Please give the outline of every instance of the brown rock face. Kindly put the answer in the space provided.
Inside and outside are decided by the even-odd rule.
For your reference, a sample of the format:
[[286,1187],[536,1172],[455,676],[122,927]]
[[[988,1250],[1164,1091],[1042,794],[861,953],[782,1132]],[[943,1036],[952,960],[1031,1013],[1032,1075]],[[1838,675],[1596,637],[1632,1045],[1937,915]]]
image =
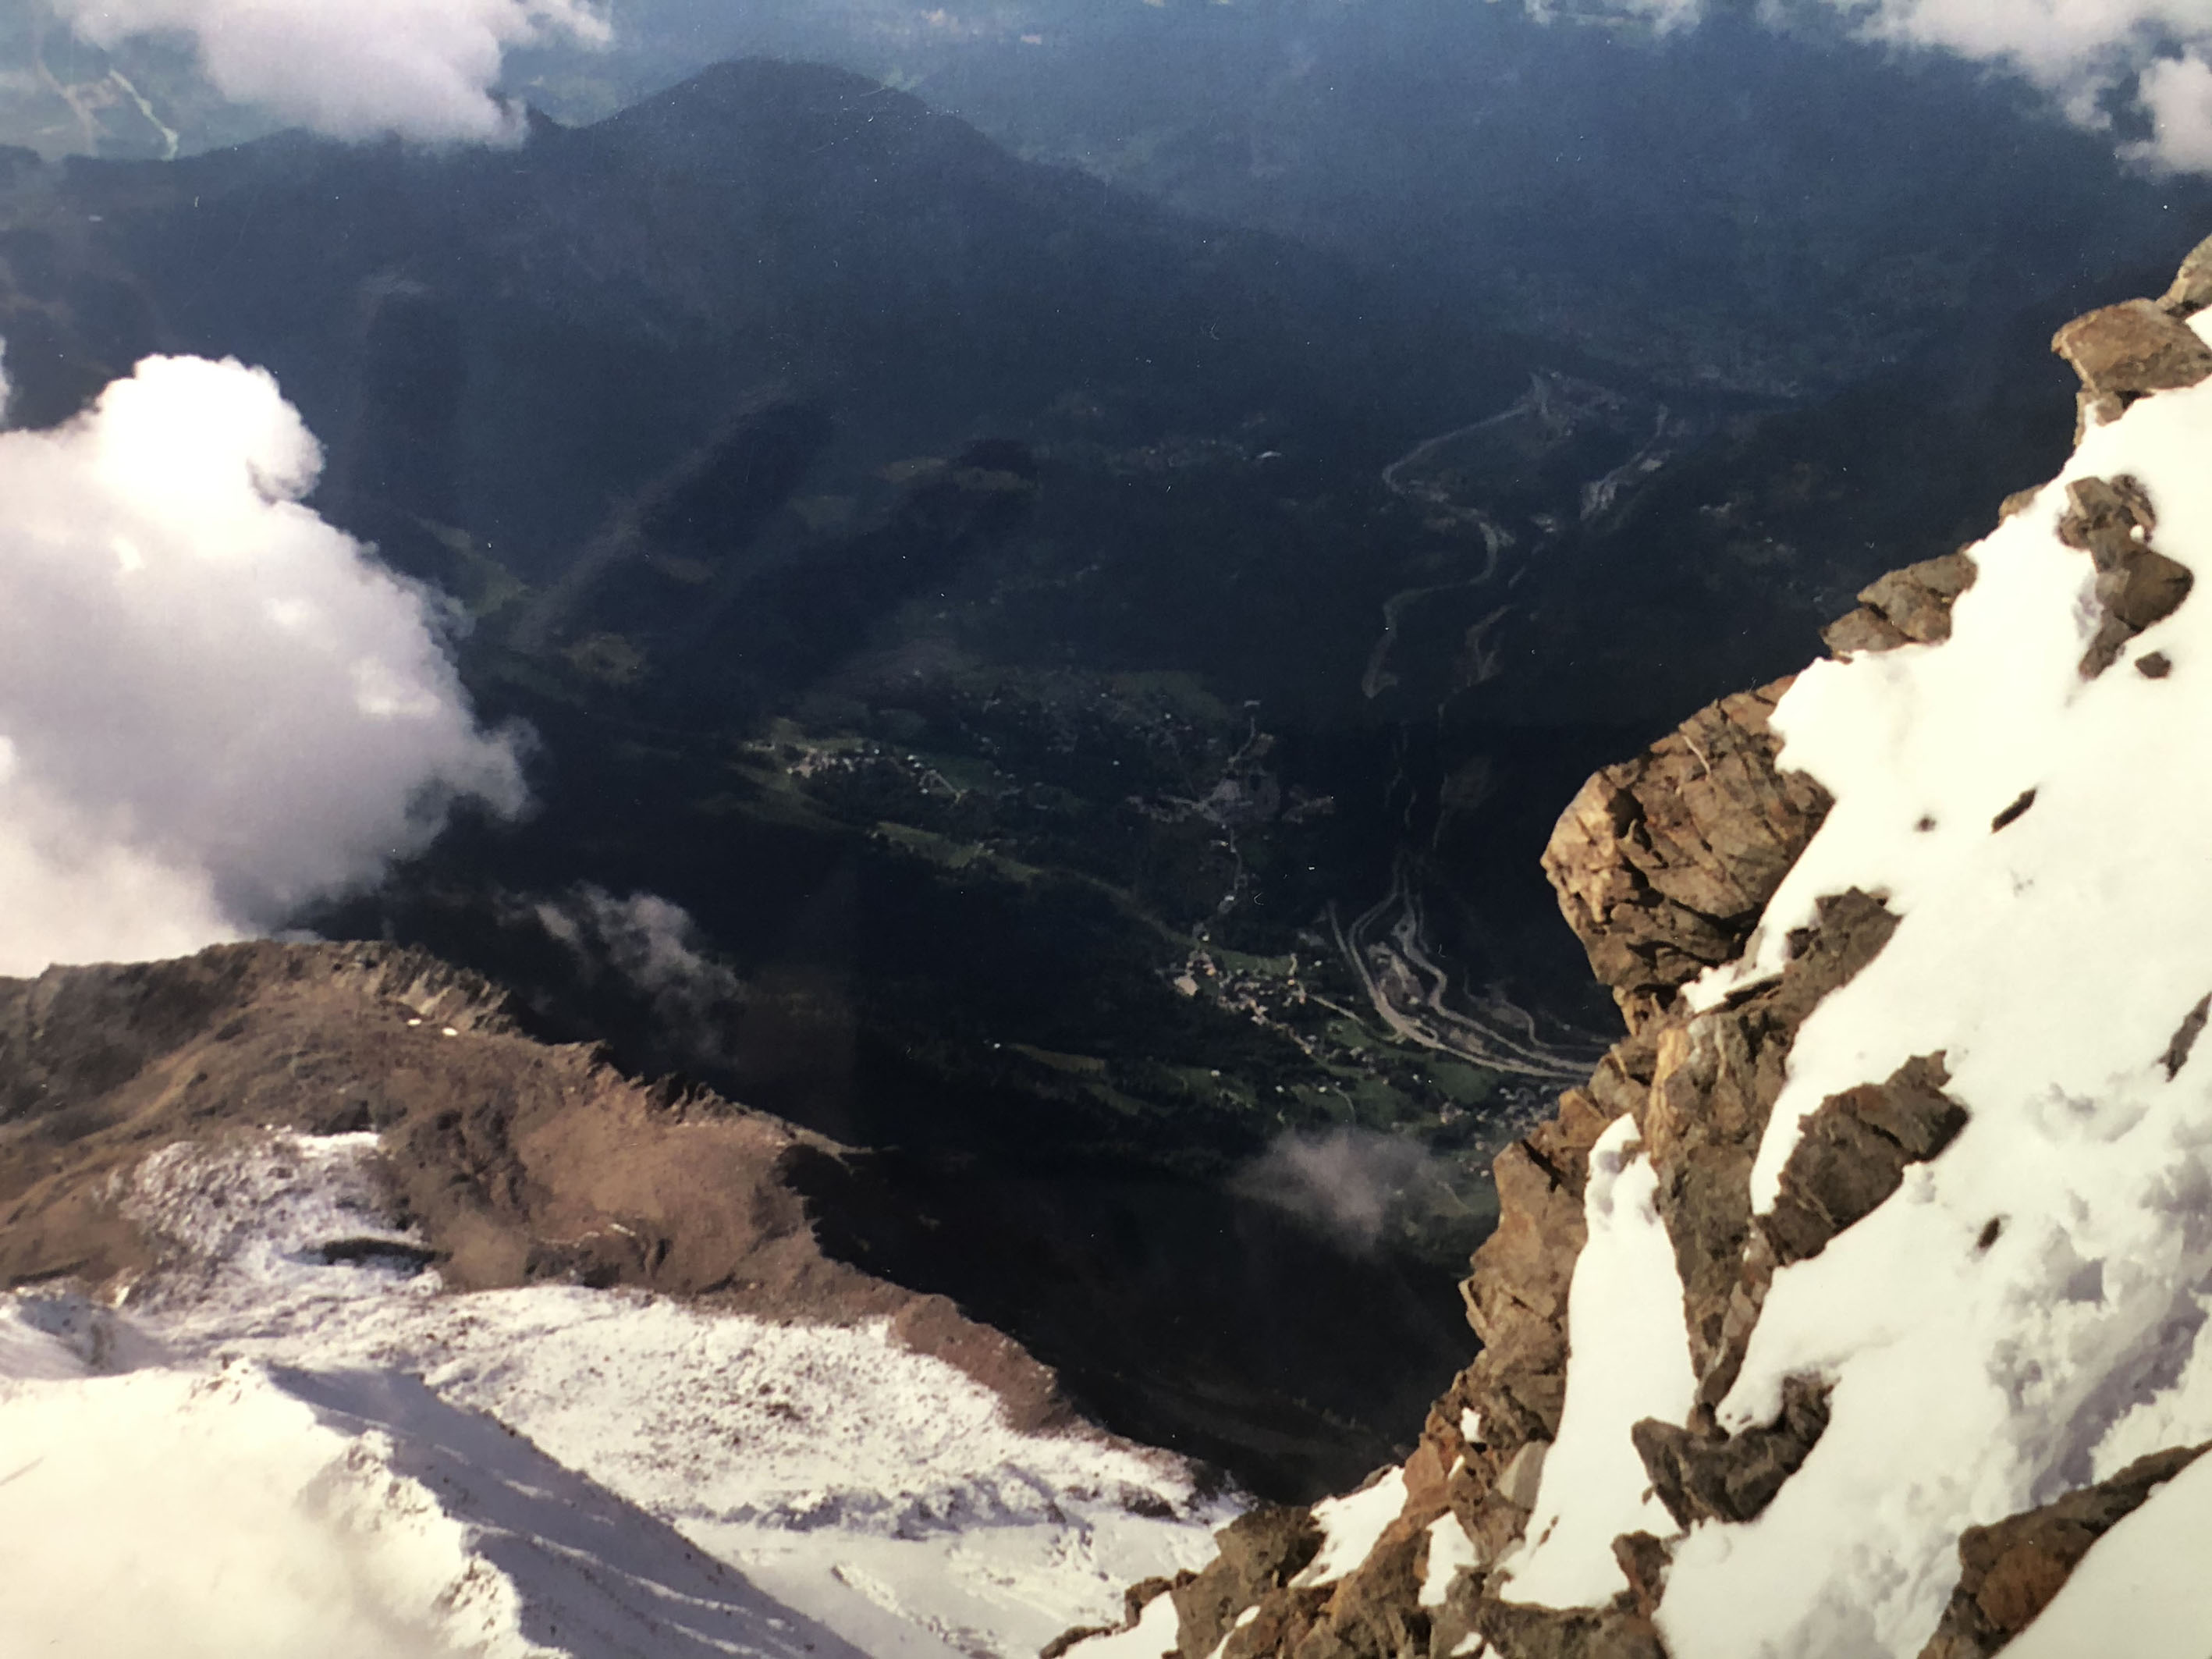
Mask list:
[[1632,1037],[1616,1047],[1599,1071],[1620,1081],[1606,1089],[1610,1103],[1591,1090],[1571,1091],[1562,1098],[1559,1115],[1502,1153],[1492,1166],[1501,1212],[1498,1229],[1475,1254],[1471,1277],[1462,1285],[1470,1323],[1485,1346],[1464,1390],[1468,1403],[1483,1419],[1486,1443],[1504,1457],[1528,1443],[1555,1437],[1564,1401],[1567,1295],[1573,1266],[1587,1237],[1583,1203],[1590,1149],[1607,1127],[1628,1107],[1617,1097],[1635,1092],[1638,1082],[1649,1085],[1651,1046]]
[[1936,1632],[1923,1650],[1919,1659],[1988,1659],[2029,1625],[2056,1595],[2096,1540],[2142,1505],[2159,1486],[2178,1475],[2210,1447],[2203,1445],[2167,1449],[2139,1460],[2113,1477],[1996,1524],[1970,1528],[1960,1540],[1961,1579]]
[[1308,1510],[1291,1506],[1263,1506],[1244,1515],[1215,1535],[1220,1554],[1203,1571],[1172,1588],[1179,1623],[1180,1659],[1204,1659],[1230,1631],[1237,1614],[1270,1590],[1282,1588],[1311,1561],[1322,1544],[1322,1532]]
[[1859,592],[1860,607],[1824,629],[1821,637],[1832,653],[1840,657],[1859,652],[1887,650],[1907,643],[1937,643],[1950,637],[1952,609],[1957,599],[1972,586],[1978,572],[1971,556],[1964,550],[1887,574]]
[[1802,775],[1780,774],[1768,717],[1789,684],[1784,681],[1711,705],[1637,759],[1602,770],[1587,782],[1559,819],[1542,859],[1568,922],[1583,945],[1596,977],[1611,988],[1632,1031],[1650,1025],[1687,980],[1737,955],[1769,898],[1819,826],[1830,804],[1824,792]]
[[1781,976],[1729,1005],[1666,1030],[1643,1124],[1646,1151],[1658,1176],[1657,1201],[1681,1276],[1692,1356],[1703,1401],[1716,1405],[1733,1382],[1765,1290],[1765,1272],[1747,1271],[1745,1255],[1753,1236],[1749,1174],[1774,1103],[1785,1081],[1787,1056],[1800,1025],[1823,998],[1854,976],[1887,943],[1896,921],[1879,901],[1856,891],[1821,901],[1817,927],[1801,941]]
[[1610,1609],[1562,1611],[1491,1601],[1480,1605],[1474,1626],[1502,1659],[1667,1659],[1666,1650],[1650,1621],[1632,1613]]
[[1910,1060],[1882,1084],[1861,1085],[1831,1097],[1805,1120],[1798,1143],[1784,1167],[1777,1203],[1760,1223],[1776,1266],[1817,1256],[1834,1236],[1869,1213],[1898,1189],[1907,1165],[1935,1158],[1964,1129],[1968,1114],[1942,1091],[1948,1076],[1941,1054]]
[[2063,326],[2052,341],[2052,349],[2074,367],[2082,383],[2077,438],[2088,425],[2109,422],[2136,398],[2151,392],[2193,386],[2212,374],[2212,349],[2184,322],[2156,301],[2135,300],[2087,313]]
[[2194,584],[2190,568],[2152,550],[2149,540],[2158,520],[2148,491],[2137,478],[2124,474],[2110,480],[2085,477],[2068,483],[2069,506],[2058,527],[2061,541],[2090,554],[2096,573],[2093,591],[2101,613],[2100,623],[2079,665],[2083,679],[2094,678],[2113,663],[2129,640],[2179,608]]
[[112,1182],[175,1140],[213,1142],[279,1126],[313,1133],[376,1128],[392,1208],[426,1236],[447,1285],[465,1291],[553,1279],[635,1285],[746,1311],[836,1322],[884,1316],[910,1347],[943,1358],[999,1391],[1012,1419],[1034,1427],[1072,1421],[1051,1374],[1005,1336],[967,1320],[944,1298],[918,1296],[827,1258],[787,1170],[794,1158],[836,1158],[836,1146],[707,1093],[644,1086],[612,1071],[587,1047],[548,1047],[519,1034],[495,987],[419,952],[375,945],[289,945],[267,942],[215,947],[179,962],[52,969],[34,981],[0,980],[0,1288],[67,1274],[98,1283],[154,1265],[156,1246],[117,1205]]
[[1790,1378],[1784,1384],[1782,1413],[1775,1423],[1729,1436],[1708,1424],[1681,1427],[1648,1419],[1633,1426],[1631,1438],[1652,1480],[1653,1490],[1680,1526],[1686,1528],[1700,1521],[1747,1522],[1762,1512],[1809,1454],[1829,1423],[1828,1389],[1814,1379]]

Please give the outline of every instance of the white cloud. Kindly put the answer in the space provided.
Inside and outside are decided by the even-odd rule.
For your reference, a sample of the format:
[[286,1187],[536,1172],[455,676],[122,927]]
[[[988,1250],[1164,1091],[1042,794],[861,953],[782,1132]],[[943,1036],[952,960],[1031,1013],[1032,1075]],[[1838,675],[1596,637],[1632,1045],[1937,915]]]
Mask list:
[[2203,0],[1822,0],[1853,20],[1872,38],[1947,50],[2013,70],[2054,95],[2072,119],[2102,129],[2112,106],[2132,106],[2154,120],[2154,137],[2128,152],[2155,166],[2179,170],[2212,170],[2212,15]]
[[[1761,12],[1771,22],[1821,11],[1839,14],[1869,40],[1944,51],[2017,74],[2047,93],[2071,121],[2094,130],[2108,129],[2118,110],[2148,120],[2153,136],[2121,149],[2129,158],[2168,171],[2212,172],[2212,5],[2206,0],[1762,0]],[[1701,21],[1707,0],[1521,0],[1528,15],[1539,20],[1639,21],[1664,32]]]
[[33,973],[52,961],[155,958],[277,926],[302,902],[374,880],[388,859],[420,850],[437,831],[453,799],[472,795],[506,812],[520,809],[525,796],[511,741],[477,731],[422,593],[374,564],[362,547],[299,503],[320,472],[320,448],[268,374],[231,362],[149,357],[68,427],[0,436],[0,974]]
[[340,138],[364,138],[394,131],[422,141],[502,141],[520,136],[518,113],[492,95],[506,49],[563,35],[592,45],[608,40],[609,26],[588,0],[54,0],[62,15],[83,40],[106,49],[136,35],[170,32],[192,36],[209,77],[227,98],[265,107],[283,118]]
[[2154,138],[2142,149],[2148,158],[2173,169],[2212,173],[2212,64],[2204,55],[2194,55],[2161,60],[2142,74],[2138,95],[2154,123]]

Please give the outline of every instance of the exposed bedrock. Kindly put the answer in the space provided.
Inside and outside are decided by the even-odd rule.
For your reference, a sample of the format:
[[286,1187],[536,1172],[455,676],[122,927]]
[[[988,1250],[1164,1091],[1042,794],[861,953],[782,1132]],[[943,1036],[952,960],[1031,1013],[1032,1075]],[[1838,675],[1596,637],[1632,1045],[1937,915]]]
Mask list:
[[2212,350],[2182,319],[2157,301],[2136,300],[2092,312],[2064,325],[2054,338],[2052,349],[2074,368],[2081,380],[2076,438],[2091,427],[2109,422],[2135,400],[2154,392],[2188,387],[2212,374]]
[[1636,1425],[1632,1437],[1661,1500],[1681,1528],[1705,1520],[1747,1521],[1762,1512],[1804,1461],[1828,1425],[1827,1388],[1816,1379],[1790,1378],[1784,1383],[1782,1410],[1776,1422],[1727,1437],[1703,1423],[1686,1428],[1648,1419]]
[[2094,678],[2116,661],[2129,640],[2179,609],[2194,585],[2191,569],[2156,551],[2150,543],[2158,521],[2148,492],[2138,479],[2124,474],[2109,480],[2094,477],[2072,480],[2067,486],[2069,506],[2057,531],[2063,543],[2090,554],[2095,573],[2092,590],[2101,619],[2079,665],[2083,679]]
[[1769,716],[1790,683],[1786,680],[1713,703],[1637,758],[1602,770],[1587,782],[1560,817],[1542,859],[1569,925],[1583,943],[1596,977],[1611,989],[1632,1032],[1657,1020],[1678,987],[1738,955],[1768,899],[1819,827],[1831,803],[1811,779],[1778,771]]

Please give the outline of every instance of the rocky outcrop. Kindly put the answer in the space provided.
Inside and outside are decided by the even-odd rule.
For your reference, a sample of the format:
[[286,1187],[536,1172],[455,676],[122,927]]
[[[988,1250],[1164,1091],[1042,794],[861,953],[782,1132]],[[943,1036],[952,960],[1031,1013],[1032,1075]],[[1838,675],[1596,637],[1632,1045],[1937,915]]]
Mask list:
[[2052,349],[2075,368],[2082,383],[2078,406],[2077,438],[2090,427],[2110,422],[2136,398],[2152,392],[2193,386],[2212,374],[2212,350],[2181,318],[2159,301],[2135,300],[2092,312],[2065,325],[2053,339]]
[[2101,619],[2079,665],[2083,679],[2094,678],[2115,662],[2129,640],[2177,610],[2191,592],[2194,576],[2188,568],[2154,550],[2149,542],[2158,520],[2147,489],[2133,477],[2123,475],[2109,480],[2093,477],[2073,480],[2067,485],[2069,506],[2057,531],[2063,543],[2089,553],[2095,570],[2093,591]]
[[2158,302],[2161,309],[2178,318],[2186,319],[2212,307],[2212,238],[2206,239],[2185,258],[2172,283]]
[[151,1152],[178,1141],[214,1142],[284,1127],[311,1134],[376,1130],[392,1217],[418,1230],[449,1289],[485,1290],[549,1279],[635,1286],[736,1310],[837,1323],[885,1318],[910,1347],[943,1358],[1000,1392],[1014,1422],[1032,1429],[1072,1421],[1052,1374],[1002,1334],[968,1320],[945,1298],[916,1295],[829,1258],[789,1170],[796,1159],[841,1157],[836,1145],[702,1091],[641,1084],[615,1071],[590,1047],[544,1045],[520,1033],[496,987],[418,951],[380,945],[257,943],[214,947],[176,962],[52,969],[34,980],[0,980],[0,1290],[64,1276],[119,1289],[156,1264],[161,1246],[124,1202],[131,1171]]
[[1767,1274],[1747,1264],[1747,1249],[1753,1237],[1750,1176],[1797,1030],[1820,1001],[1873,959],[1894,930],[1894,919],[1878,900],[1854,891],[1821,901],[1817,926],[1799,940],[1782,975],[1711,1012],[1672,1024],[1662,1038],[1653,1085],[1639,1121],[1647,1152],[1659,1176],[1657,1199],[1682,1281],[1691,1352],[1702,1401],[1716,1405],[1733,1382],[1765,1290]]
[[2138,1460],[2114,1476],[1991,1526],[1970,1528],[1960,1540],[1960,1580],[1935,1635],[1923,1650],[1919,1659],[1986,1659],[2027,1626],[2057,1594],[2094,1543],[2212,1447],[2200,1445],[2166,1449]]
[[1595,975],[1611,988],[1632,1032],[1651,1024],[1681,984],[1737,956],[1766,902],[1825,817],[1829,801],[1810,779],[1779,773],[1769,716],[1790,684],[1784,681],[1714,703],[1637,758],[1607,769],[1589,780],[1559,821],[1543,858],[1569,925],[1583,945]]
[[1942,1091],[1948,1076],[1941,1054],[1910,1060],[1882,1084],[1861,1085],[1830,1097],[1804,1120],[1800,1139],[1781,1171],[1779,1196],[1759,1224],[1770,1257],[1778,1267],[1818,1255],[1837,1234],[1871,1212],[1900,1187],[1907,1165],[1938,1156],[1965,1126],[1968,1114]]
[[1217,1534],[1219,1554],[1202,1572],[1186,1576],[1170,1589],[1179,1620],[1180,1659],[1204,1659],[1231,1631],[1237,1616],[1271,1591],[1282,1590],[1310,1563],[1322,1545],[1322,1533],[1309,1510],[1289,1506],[1263,1506],[1240,1517]]
[[1958,597],[1972,586],[1978,571],[1970,555],[1963,550],[1887,574],[1859,592],[1859,607],[1823,629],[1821,637],[1832,653],[1842,657],[1856,652],[1888,650],[1907,643],[1934,644],[1950,637],[1952,609]]
[[1666,1650],[1649,1620],[1632,1612],[1620,1610],[1558,1610],[1493,1601],[1482,1604],[1473,1622],[1473,1627],[1498,1653],[1515,1656],[1516,1659],[1666,1659]]
[[1753,1519],[1765,1510],[1816,1444],[1828,1421],[1827,1388],[1814,1378],[1791,1378],[1784,1383],[1782,1411],[1775,1423],[1728,1437],[1704,1420],[1685,1427],[1646,1419],[1632,1430],[1632,1441],[1651,1479],[1655,1492],[1679,1525],[1686,1528],[1701,1521],[1742,1522]]

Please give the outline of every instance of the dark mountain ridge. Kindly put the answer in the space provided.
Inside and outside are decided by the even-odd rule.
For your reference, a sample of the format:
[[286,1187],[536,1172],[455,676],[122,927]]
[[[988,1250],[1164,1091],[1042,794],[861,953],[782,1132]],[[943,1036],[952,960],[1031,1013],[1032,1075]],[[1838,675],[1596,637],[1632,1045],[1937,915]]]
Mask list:
[[[1363,301],[1349,268],[1261,234],[1202,226],[1071,171],[1020,162],[960,122],[859,76],[815,66],[756,62],[723,65],[596,126],[571,131],[539,120],[517,151],[351,147],[289,135],[169,164],[84,163],[20,171],[8,210],[17,301],[5,316],[22,421],[50,422],[149,349],[246,353],[273,371],[332,453],[325,507],[344,521],[435,507],[477,531],[532,580],[557,573],[616,503],[687,453],[700,428],[769,393],[835,411],[834,471],[858,476],[944,441],[1033,431],[1055,400],[1079,392],[1108,433],[1214,428],[1250,417],[1320,421],[1332,446],[1361,432],[1376,455],[1467,404],[1510,394],[1533,354],[1472,325],[1344,332]],[[388,463],[398,422],[414,454],[444,458],[432,476]]]

